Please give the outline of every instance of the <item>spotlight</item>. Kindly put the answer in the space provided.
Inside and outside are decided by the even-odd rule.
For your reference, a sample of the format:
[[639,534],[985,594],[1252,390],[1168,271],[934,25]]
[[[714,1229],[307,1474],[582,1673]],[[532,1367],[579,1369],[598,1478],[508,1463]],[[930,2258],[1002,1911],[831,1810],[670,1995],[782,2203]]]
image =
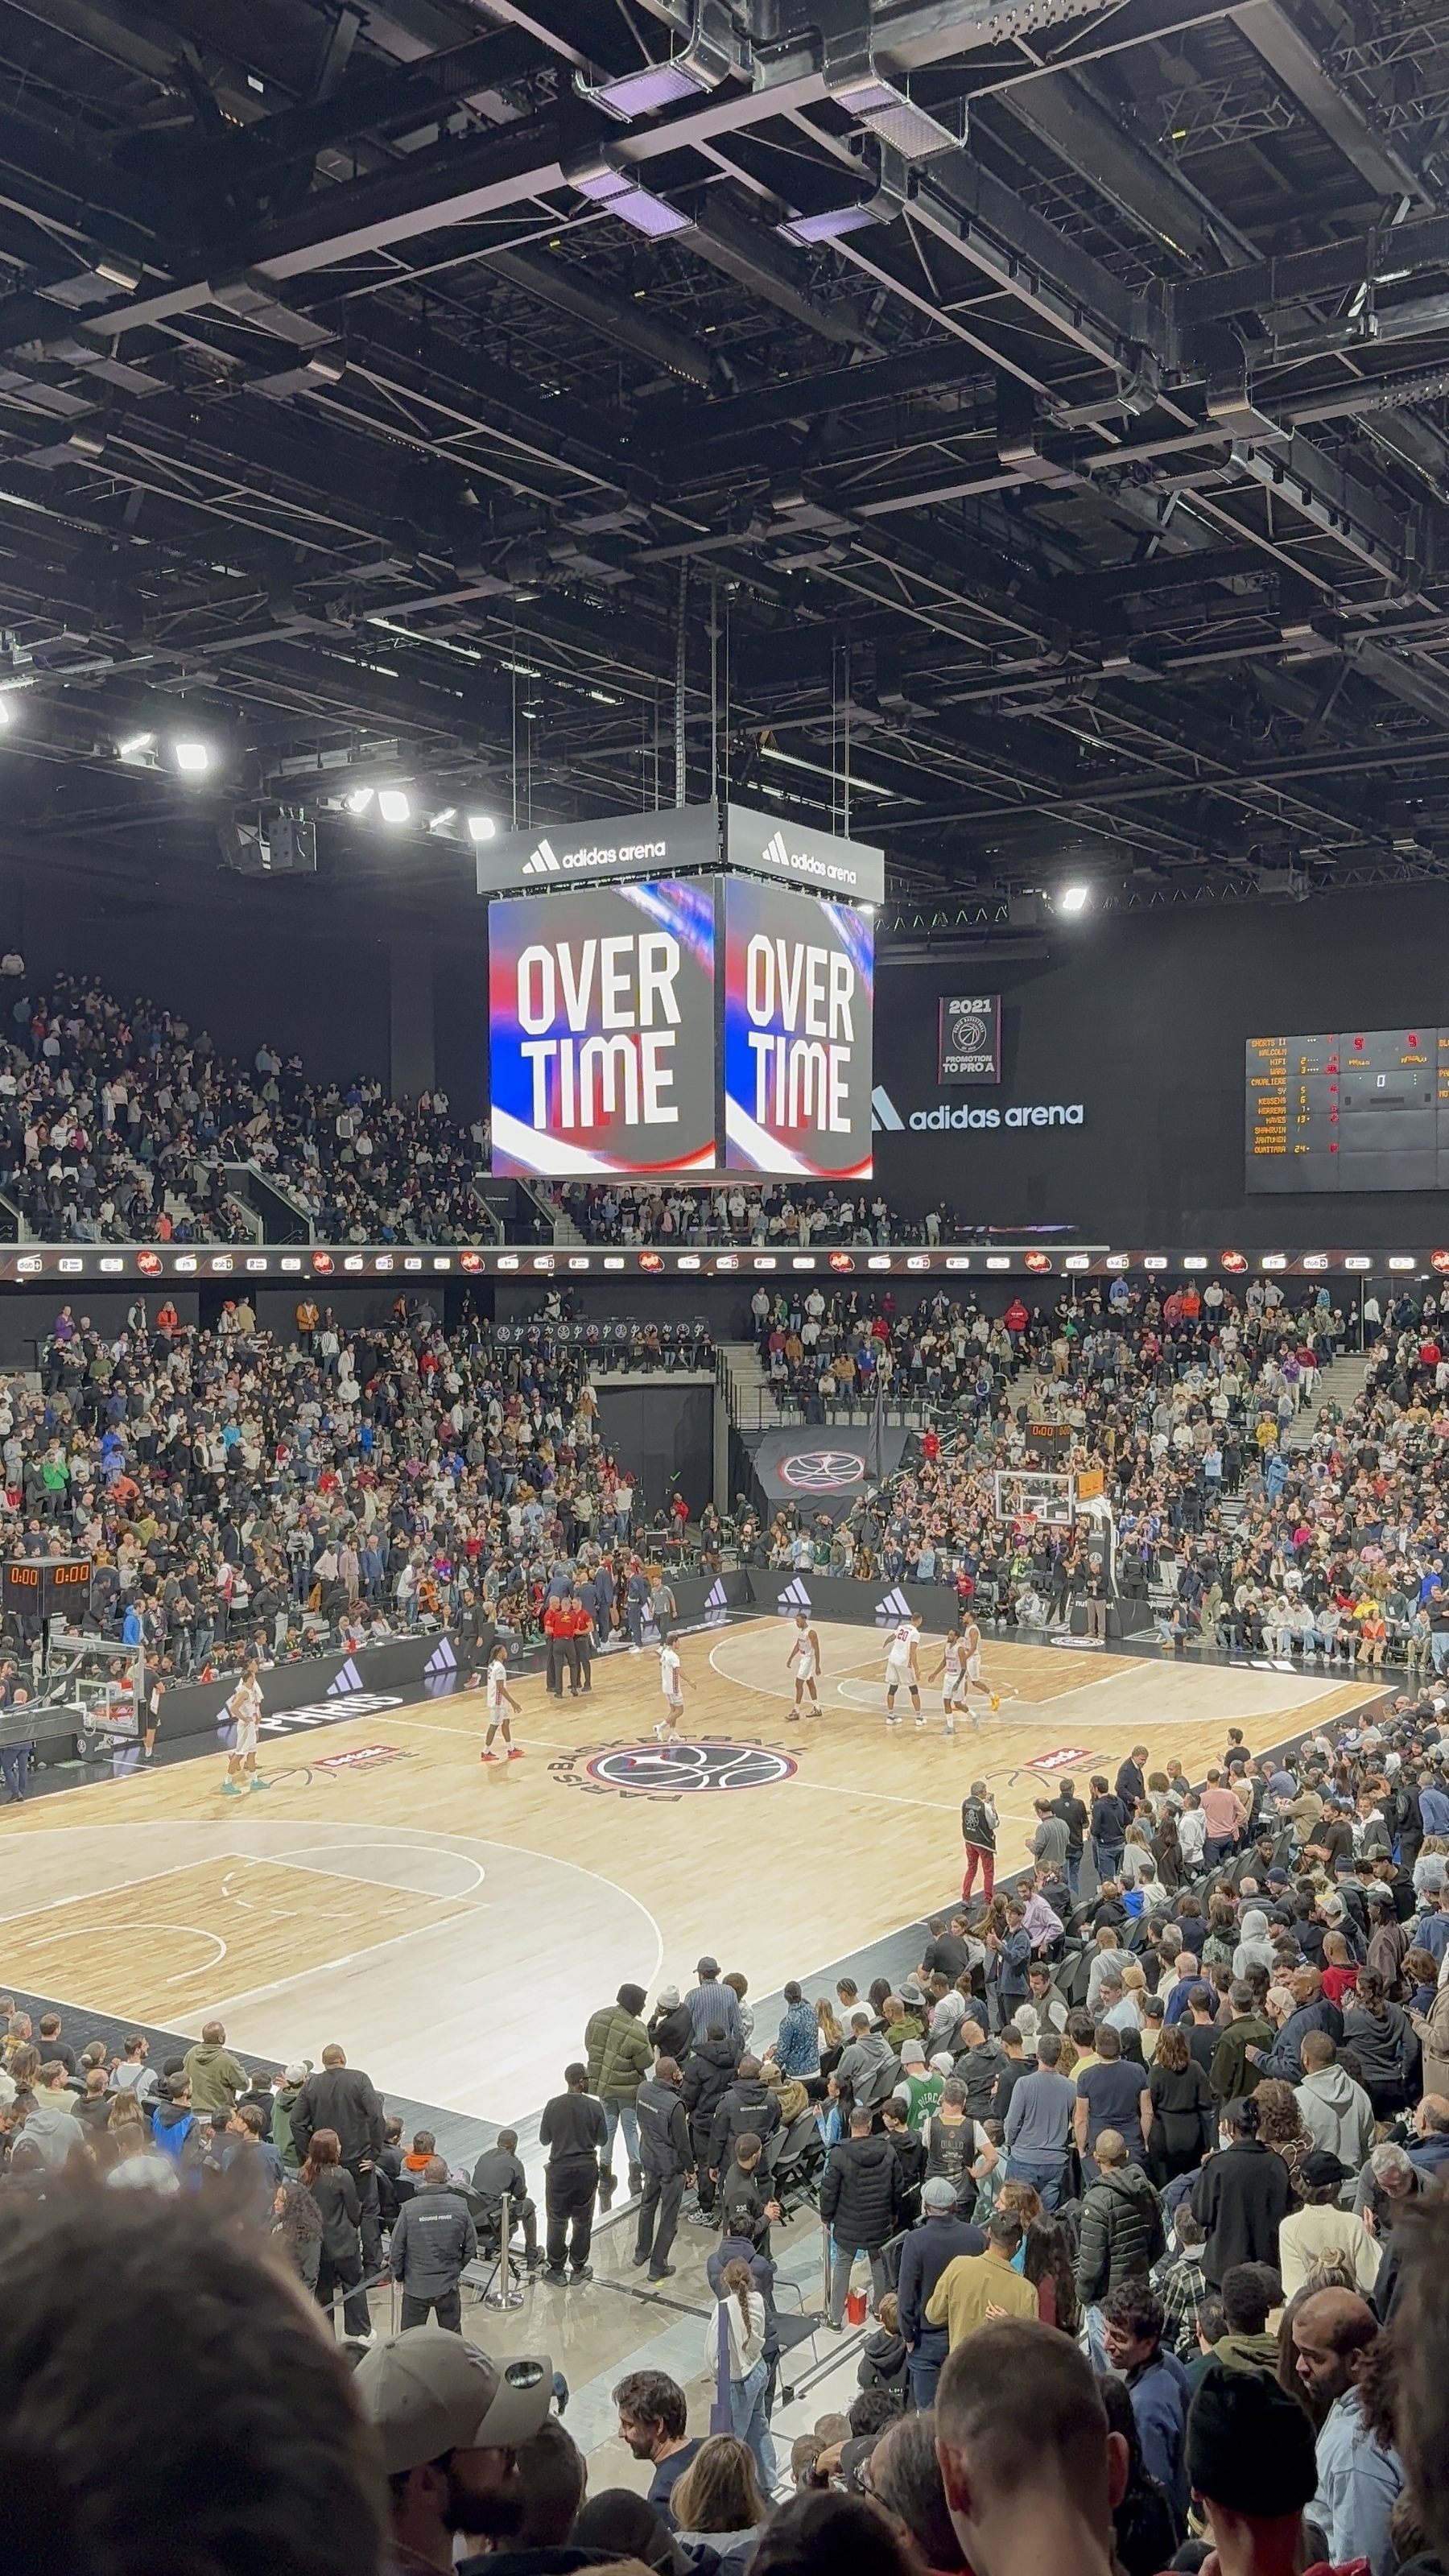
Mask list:
[[350,792],[345,800],[348,810],[355,815],[360,815],[366,812],[373,801],[374,791],[370,786],[361,786]]
[[145,275],[142,262],[123,252],[103,249],[94,262],[94,274],[108,284],[129,293],[135,292]]
[[13,720],[13,711],[9,694],[0,693],[0,730],[7,728]]
[[480,813],[468,815],[467,828],[470,838],[476,842],[488,840],[495,836],[497,827],[495,820],[491,815]]
[[141,732],[121,740],[117,746],[118,757],[124,762],[138,762],[154,748],[155,736],[150,732]]
[[410,799],[404,791],[383,789],[378,794],[378,811],[382,820],[391,824],[405,823],[410,819],[411,811]]
[[202,775],[210,768],[211,754],[207,743],[194,738],[178,738],[173,747],[175,763],[179,771],[187,775]]
[[1088,905],[1090,888],[1085,884],[1078,883],[1068,885],[1059,892],[1056,899],[1056,907],[1060,912],[1071,915],[1082,913]]

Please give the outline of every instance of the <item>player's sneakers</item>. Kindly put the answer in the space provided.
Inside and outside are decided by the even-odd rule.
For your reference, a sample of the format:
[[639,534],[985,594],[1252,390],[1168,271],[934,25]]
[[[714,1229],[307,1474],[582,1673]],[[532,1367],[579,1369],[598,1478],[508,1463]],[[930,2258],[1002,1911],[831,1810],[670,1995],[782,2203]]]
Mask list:
[[899,1716],[892,1714],[888,1714],[886,1718],[886,1723],[888,1727],[899,1727],[902,1722]]
[[221,1794],[229,1796],[238,1796],[243,1794],[239,1784],[228,1777],[221,1785]]
[[512,1744],[508,1749],[507,1756],[508,1760],[520,1759],[524,1758],[524,1749]]
[[928,1722],[924,1715],[918,1714],[915,1719],[915,1724],[918,1729],[924,1729]]
[[945,1724],[945,1732],[947,1736],[954,1737],[956,1730],[954,1719],[948,1718]]
[[480,1761],[485,1764],[496,1764],[500,1758],[491,1749],[484,1749],[480,1755]]
[[253,1793],[265,1790],[271,1785],[268,1781],[256,1775],[252,1775],[248,1783],[249,1791]]

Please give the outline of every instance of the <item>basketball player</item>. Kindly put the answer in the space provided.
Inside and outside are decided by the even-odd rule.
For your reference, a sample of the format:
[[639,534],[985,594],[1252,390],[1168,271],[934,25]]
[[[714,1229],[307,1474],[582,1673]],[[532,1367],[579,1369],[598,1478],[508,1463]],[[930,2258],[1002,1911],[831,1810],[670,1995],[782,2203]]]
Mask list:
[[262,1696],[258,1682],[256,1660],[248,1655],[243,1662],[241,1675],[224,1705],[236,1728],[235,1743],[228,1756],[228,1771],[222,1793],[235,1796],[242,1794],[244,1773],[248,1790],[255,1790],[262,1785],[256,1773],[259,1723],[262,1712]]
[[[978,1689],[985,1700],[989,1700],[993,1716],[1000,1706],[1000,1690],[994,1690],[982,1677],[982,1633],[967,1609],[967,1626],[962,1637],[962,1693],[959,1697],[959,1705],[969,1709],[968,1693]],[[972,1726],[980,1726],[980,1719],[972,1709]]]
[[496,1763],[500,1757],[492,1750],[494,1735],[501,1729],[507,1759],[523,1758],[522,1748],[514,1745],[511,1734],[511,1715],[522,1714],[519,1706],[506,1687],[506,1667],[507,1647],[495,1640],[486,1676],[486,1686],[488,1718],[484,1747],[479,1758],[485,1763]]
[[887,1695],[887,1725],[896,1727],[901,1722],[895,1711],[897,1689],[904,1684],[908,1690],[918,1726],[926,1724],[920,1701],[919,1638],[917,1625],[913,1616],[897,1625],[888,1641],[886,1673]]
[[952,1628],[947,1633],[941,1662],[929,1678],[931,1684],[939,1680],[942,1684],[942,1704],[946,1734],[955,1734],[955,1717],[958,1710],[969,1705],[965,1695],[964,1655],[959,1630]]
[[818,1714],[819,1704],[816,1676],[821,1672],[821,1654],[817,1632],[810,1626],[807,1612],[796,1613],[795,1633],[787,1659],[787,1671],[793,1667],[795,1674],[795,1702],[789,1716],[791,1720],[798,1720],[802,1704],[802,1694],[807,1692],[811,1706]]
[[666,1744],[680,1741],[677,1722],[683,1713],[683,1687],[687,1681],[677,1648],[666,1639],[659,1649],[661,1688],[666,1700],[666,1715],[654,1727],[655,1738]]

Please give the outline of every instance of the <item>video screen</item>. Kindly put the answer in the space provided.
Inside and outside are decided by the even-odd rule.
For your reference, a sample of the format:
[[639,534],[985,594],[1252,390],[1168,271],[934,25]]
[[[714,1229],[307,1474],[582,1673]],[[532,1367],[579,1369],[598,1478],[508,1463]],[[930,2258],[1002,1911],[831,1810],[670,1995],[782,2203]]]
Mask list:
[[489,1025],[493,1170],[500,1175],[569,1177],[703,1173],[716,1169],[715,905],[708,883],[648,881],[489,903]]
[[725,887],[724,1121],[728,1170],[865,1180],[873,1173],[871,1125],[873,1005],[873,925],[869,914],[813,895],[732,878]]

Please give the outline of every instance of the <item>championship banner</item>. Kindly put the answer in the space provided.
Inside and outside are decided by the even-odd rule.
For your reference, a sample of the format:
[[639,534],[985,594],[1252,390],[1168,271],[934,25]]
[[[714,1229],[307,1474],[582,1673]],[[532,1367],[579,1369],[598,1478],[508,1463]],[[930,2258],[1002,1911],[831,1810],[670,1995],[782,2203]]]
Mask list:
[[938,1035],[938,1080],[943,1083],[999,1083],[1001,1078],[1001,1007],[999,995],[972,997],[941,997],[939,1004]]
[[566,894],[497,901],[489,906],[489,991],[492,1163],[495,1174],[573,1177],[699,1173],[716,1169],[714,994],[715,904],[710,884],[666,881],[614,886],[583,886]]
[[727,1169],[808,1177],[865,1180],[873,1173],[872,1120],[873,923],[847,904],[732,878],[725,886],[724,1110]]

